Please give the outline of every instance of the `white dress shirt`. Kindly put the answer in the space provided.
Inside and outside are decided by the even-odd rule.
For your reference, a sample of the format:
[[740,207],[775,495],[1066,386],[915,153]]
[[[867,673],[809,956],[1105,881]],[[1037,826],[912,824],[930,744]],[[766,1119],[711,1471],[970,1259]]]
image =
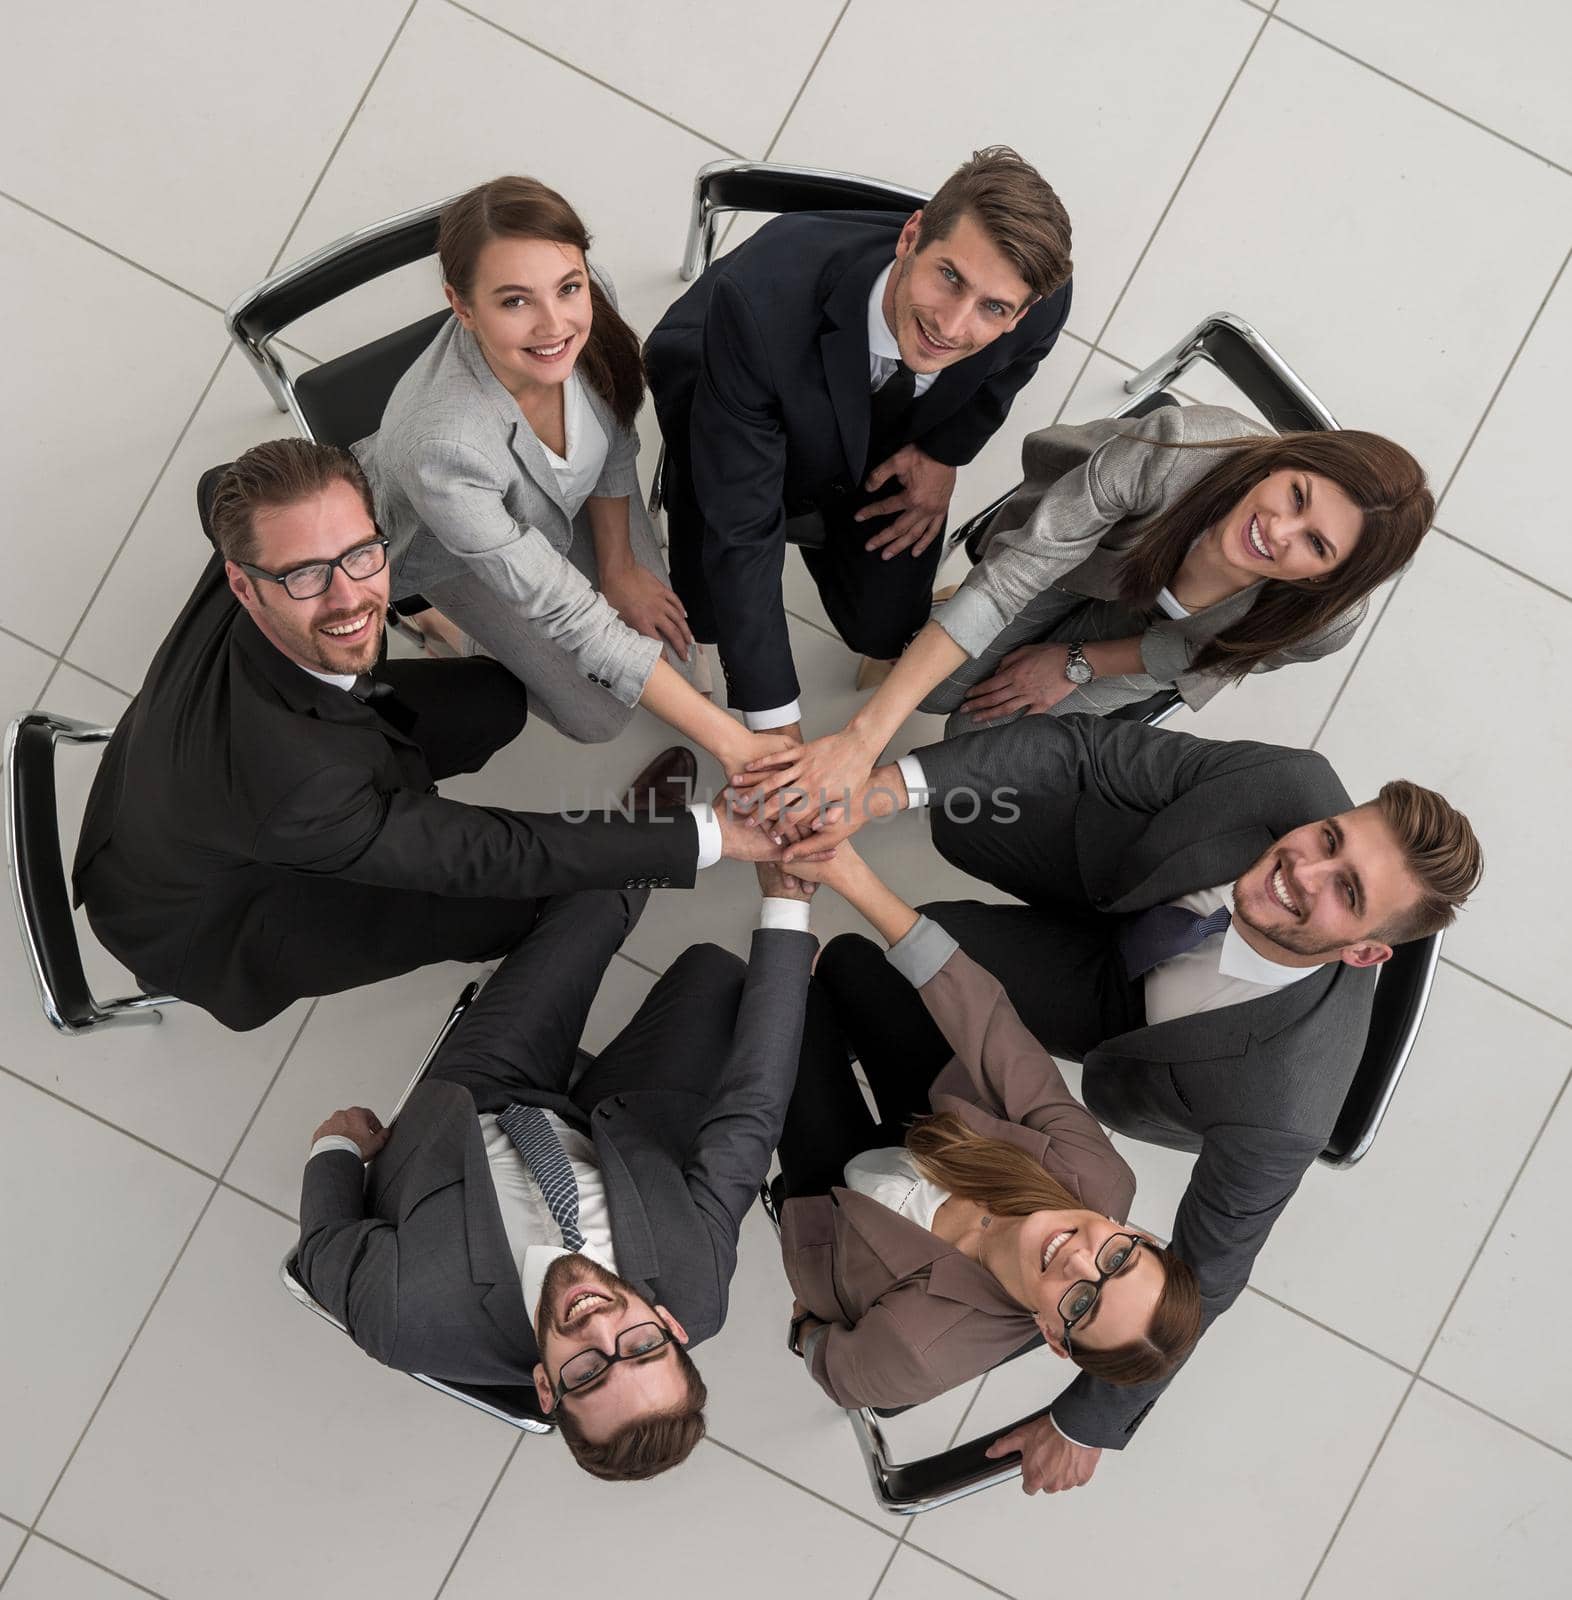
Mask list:
[[551,467],[569,519],[576,517],[600,478],[609,452],[609,441],[584,397],[581,379],[576,369],[565,382],[563,400],[564,408],[565,456],[560,456],[542,440],[538,440]]
[[[478,1117],[504,1229],[519,1275],[527,1312],[534,1324],[544,1277],[552,1262],[565,1253],[560,1227],[551,1214],[538,1185],[508,1135],[498,1126],[496,1114],[483,1114]],[[561,1143],[571,1165],[578,1188],[580,1230],[584,1237],[583,1252],[611,1273],[617,1270],[605,1184],[592,1139],[543,1108],[546,1121]],[[810,903],[780,897],[763,898],[757,926],[810,931]],[[359,1147],[345,1135],[325,1135],[312,1145],[307,1161],[327,1151],[345,1150],[360,1157]]]
[[[869,379],[871,392],[877,392],[894,372],[901,359],[898,343],[884,316],[883,301],[886,285],[894,266],[893,260],[875,279],[868,302]],[[744,722],[750,731],[764,731],[801,722],[800,701],[795,700],[784,705],[759,711],[744,712]],[[922,397],[936,379],[938,373],[917,373],[915,377],[915,396]]]
[[847,1187],[878,1201],[893,1211],[930,1230],[937,1212],[951,1193],[923,1176],[909,1151],[902,1147],[888,1147],[863,1152],[845,1163],[844,1174]]

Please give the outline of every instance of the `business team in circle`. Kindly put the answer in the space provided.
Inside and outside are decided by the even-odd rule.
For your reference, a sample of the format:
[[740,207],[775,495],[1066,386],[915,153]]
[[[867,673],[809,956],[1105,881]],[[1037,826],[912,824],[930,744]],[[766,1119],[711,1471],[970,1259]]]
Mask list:
[[[1366,1041],[1377,970],[1397,945],[1445,927],[1479,882],[1483,855],[1467,819],[1440,795],[1401,778],[1354,797],[1321,755],[1268,742],[1211,741],[1106,715],[1168,686],[1197,708],[1230,683],[1343,649],[1377,588],[1416,557],[1435,508],[1421,468],[1397,442],[1352,429],[1282,434],[1208,404],[1027,433],[1021,484],[971,543],[966,581],[934,595],[953,489],[1063,331],[1071,300],[1070,220],[1048,182],[1010,149],[979,150],[910,218],[850,210],[776,217],[701,274],[641,344],[571,203],[531,177],[497,177],[443,212],[438,257],[452,315],[395,387],[378,430],[347,451],[301,439],[259,444],[201,487],[214,554],[108,746],[85,815],[73,880],[96,936],[143,981],[247,1030],[291,1005],[451,959],[500,963],[390,1127],[363,1106],[337,1110],[315,1131],[303,1175],[298,1275],[376,1360],[457,1383],[530,1385],[582,1468],[607,1480],[646,1479],[683,1461],[704,1433],[705,1384],[691,1352],[724,1324],[742,1220],[778,1154],[783,1338],[840,1405],[904,1406],[943,1393],[1039,1339],[1078,1370],[1047,1411],[992,1446],[1021,1454],[1027,1491],[1085,1484],[1105,1449],[1123,1449],[1208,1326],[1241,1292],[1270,1229],[1329,1136]],[[443,797],[440,780],[479,769],[536,715],[576,742],[614,740],[642,704],[683,739],[594,815],[541,815]],[[754,865],[761,892],[748,961],[703,942],[674,960],[614,1042],[586,1065],[577,1047],[603,975],[632,926],[727,857]],[[842,728],[808,740],[781,584],[792,543],[872,691]],[[910,905],[868,865],[854,836],[916,808],[945,860],[1011,898]],[[1196,1155],[1167,1243],[1130,1223],[1135,1181],[1104,1127]],[[668,565],[635,470],[646,387],[663,440]],[[442,657],[385,659],[388,607],[419,594]],[[841,895],[869,927],[819,949],[809,927],[816,893]],[[946,713],[945,738],[889,762],[885,748],[914,709]],[[727,788],[703,801],[692,745],[719,762]],[[1082,1062],[1081,1103],[1053,1058]]]

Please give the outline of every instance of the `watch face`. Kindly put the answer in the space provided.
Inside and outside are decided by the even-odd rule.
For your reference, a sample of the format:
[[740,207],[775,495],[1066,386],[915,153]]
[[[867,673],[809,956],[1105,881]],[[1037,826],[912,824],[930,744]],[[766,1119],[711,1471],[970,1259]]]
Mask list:
[[1076,684],[1084,684],[1090,681],[1094,675],[1092,667],[1083,659],[1073,659],[1068,662],[1065,670],[1067,679]]

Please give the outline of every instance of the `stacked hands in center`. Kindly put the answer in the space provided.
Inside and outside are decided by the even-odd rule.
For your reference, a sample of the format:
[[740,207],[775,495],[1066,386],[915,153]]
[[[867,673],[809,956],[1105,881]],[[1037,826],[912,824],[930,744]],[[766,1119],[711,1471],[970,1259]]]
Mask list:
[[[1070,222],[1048,182],[1008,148],[978,150],[918,211],[824,210],[779,216],[697,276],[641,345],[573,207],[535,179],[499,177],[445,208],[438,250],[450,316],[392,389],[376,431],[345,448],[299,439],[262,443],[205,479],[199,501],[214,553],[109,745],[86,812],[73,881],[96,935],[140,980],[249,1030],[293,1004],[450,960],[499,963],[389,1123],[352,1106],[318,1127],[304,1168],[295,1277],[377,1361],[459,1385],[527,1394],[591,1474],[644,1479],[682,1462],[703,1435],[706,1388],[690,1352],[723,1325],[742,1219],[779,1154],[781,1342],[841,1407],[914,1405],[1039,1344],[1077,1369],[1048,1407],[989,1446],[1030,1492],[1085,1484],[1105,1449],[1123,1450],[1205,1328],[1238,1297],[1273,1224],[1332,1131],[1367,1042],[1377,970],[1398,945],[1444,928],[1480,878],[1479,842],[1444,797],[1399,778],[1357,804],[1322,755],[1263,742],[1210,742],[1120,715],[1158,695],[1199,707],[1228,684],[1337,651],[1355,634],[1372,591],[1413,559],[1434,512],[1422,469],[1397,443],[1350,429],[1279,434],[1235,411],[1154,397],[1135,415],[1026,432],[1020,485],[964,543],[973,564],[958,588],[934,594],[953,493],[1063,330],[1071,299]],[[563,816],[454,801],[439,785],[483,766],[534,718],[581,744],[615,739],[641,705],[683,737],[610,811]],[[761,892],[748,958],[699,942],[675,959],[611,1043],[591,1060],[578,1047],[603,975],[639,917],[682,915],[673,898],[723,857],[756,863]],[[876,685],[845,726],[807,741],[781,585],[795,543],[833,626]],[[852,836],[920,810],[940,857],[998,894],[913,908],[873,871]],[[1195,1154],[1166,1237],[1131,1223],[1135,1180],[1104,1127]],[[636,420],[647,391],[664,444],[665,548],[640,493]],[[826,887],[868,924],[817,948],[810,902]],[[442,658],[386,659],[384,622],[395,602]],[[885,755],[915,710],[945,715],[944,736],[890,762]],[[700,803],[691,745],[718,761],[727,787]],[[1068,1091],[1054,1057],[1081,1061],[1083,1104]]]

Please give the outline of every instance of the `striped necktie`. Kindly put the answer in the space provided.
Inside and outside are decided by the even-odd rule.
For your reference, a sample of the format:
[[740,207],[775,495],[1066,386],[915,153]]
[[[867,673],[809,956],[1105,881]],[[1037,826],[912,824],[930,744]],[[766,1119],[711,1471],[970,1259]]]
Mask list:
[[506,1133],[539,1186],[551,1215],[560,1227],[564,1249],[577,1252],[583,1249],[584,1237],[579,1227],[579,1192],[569,1158],[541,1108],[514,1104],[507,1107],[497,1118],[498,1126]]
[[1204,940],[1227,929],[1231,920],[1231,910],[1224,904],[1206,916],[1179,906],[1163,904],[1152,907],[1128,920],[1119,931],[1118,942],[1128,977],[1133,981],[1163,963],[1196,948]]

